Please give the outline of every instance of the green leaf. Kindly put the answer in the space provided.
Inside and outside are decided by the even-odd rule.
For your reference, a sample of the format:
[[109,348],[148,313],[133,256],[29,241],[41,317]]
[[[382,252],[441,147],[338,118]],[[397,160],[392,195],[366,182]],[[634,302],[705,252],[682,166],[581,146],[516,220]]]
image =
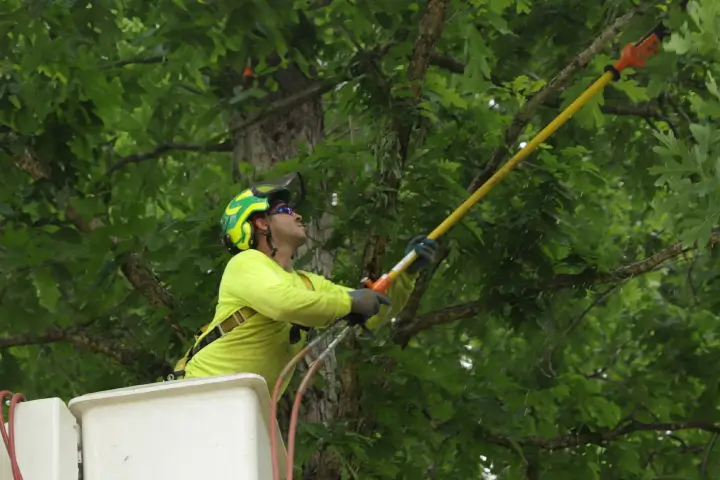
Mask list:
[[698,144],[697,154],[695,155],[695,159],[700,166],[707,159],[712,132],[710,125],[691,124],[689,127],[692,134]]
[[[33,398],[61,398],[155,382],[159,363],[179,358],[191,347],[193,334],[226,307],[244,302],[251,286],[228,279],[225,269],[237,261],[222,245],[219,218],[230,200],[254,181],[300,170],[306,183],[306,202],[296,207],[310,235],[291,267],[323,274],[322,290],[356,288],[359,277],[391,271],[414,235],[430,233],[469,197],[471,184],[493,178],[479,200],[441,236],[436,263],[423,270],[410,296],[411,278],[401,274],[392,284],[393,321],[374,337],[346,339],[327,357],[305,395],[296,440],[295,472],[346,479],[526,479],[537,459],[540,477],[558,479],[694,477],[698,472],[709,435],[696,429],[627,432],[597,446],[597,435],[629,419],[650,424],[720,419],[717,374],[720,367],[720,254],[706,243],[720,227],[719,54],[720,2],[693,0],[685,11],[671,4],[659,7],[673,35],[643,68],[629,69],[548,138],[538,150],[505,175],[491,177],[527,142],[591,85],[624,46],[641,38],[652,21],[626,21],[629,2],[473,0],[428,13],[428,2],[339,2],[291,0],[128,2],[25,2],[6,0],[0,18],[4,56],[0,66],[0,294],[0,372],[8,386]],[[601,113],[646,102],[659,112],[658,119]],[[245,363],[226,368],[261,372],[288,359],[272,359],[270,353],[294,348],[279,340],[257,368]],[[83,329],[93,342],[75,335],[40,345],[48,326]],[[290,224],[278,216],[270,218],[281,262]],[[581,66],[572,61],[601,35],[608,46]],[[285,412],[307,368],[300,364],[280,405]],[[307,94],[318,81],[336,86],[321,96]],[[410,66],[419,77],[419,96],[407,86]],[[554,92],[532,110],[537,91],[552,87]],[[564,71],[571,73],[569,85],[550,83]],[[715,458],[708,459],[708,477],[720,470]],[[241,130],[236,126],[258,115],[262,118]],[[127,164],[109,173],[122,158]]]
[[672,52],[676,53],[678,55],[684,55],[688,53],[692,47],[692,41],[689,37],[683,36],[676,32],[673,32],[670,37],[669,41],[665,42],[665,49]]
[[707,74],[706,86],[707,86],[709,92],[719,99],[720,99],[720,92],[714,77],[711,71],[708,71]]
[[585,399],[582,407],[591,420],[600,427],[613,428],[617,426],[621,418],[621,410],[617,405],[601,397],[593,396]]
[[43,307],[51,313],[57,313],[57,307],[61,294],[57,284],[57,282],[52,272],[49,268],[38,268],[32,274],[32,278],[38,300],[41,306]]
[[636,102],[648,100],[649,96],[646,88],[639,85],[637,81],[633,79],[626,79],[621,81],[611,83],[616,88],[624,92],[632,102]]

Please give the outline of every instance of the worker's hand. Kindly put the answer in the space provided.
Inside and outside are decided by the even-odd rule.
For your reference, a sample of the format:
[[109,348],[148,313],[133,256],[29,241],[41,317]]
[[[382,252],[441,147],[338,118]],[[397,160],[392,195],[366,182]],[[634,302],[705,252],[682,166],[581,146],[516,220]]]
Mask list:
[[406,255],[414,249],[418,257],[405,271],[409,273],[415,273],[420,269],[426,267],[435,261],[436,252],[438,245],[435,240],[428,238],[424,235],[418,235],[409,242],[406,251]]
[[352,303],[351,312],[360,314],[368,318],[378,313],[381,307],[381,304],[389,305],[391,304],[390,299],[368,288],[364,288],[348,292],[352,299]]

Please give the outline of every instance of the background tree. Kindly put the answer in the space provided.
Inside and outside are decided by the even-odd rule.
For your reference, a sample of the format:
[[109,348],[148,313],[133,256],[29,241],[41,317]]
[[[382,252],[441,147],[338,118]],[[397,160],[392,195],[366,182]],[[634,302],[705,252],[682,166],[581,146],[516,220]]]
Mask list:
[[673,3],[498,0],[398,2],[318,0],[25,2],[10,0],[0,5],[0,139],[3,173],[0,177],[0,378],[3,388],[23,391],[28,398],[63,397],[152,381],[187,348],[193,331],[210,319],[226,255],[219,242],[219,216],[226,202],[252,179],[300,169],[312,188],[304,213],[312,220],[313,242],[300,264],[352,286],[365,274],[378,276],[400,259],[409,236],[429,231],[618,58],[622,46],[643,36],[666,13],[673,33],[644,69],[626,71],[495,189],[443,240],[442,261],[420,280],[408,306],[374,342],[351,339],[338,350],[307,397],[299,455],[305,478],[623,478],[712,478],[720,474],[718,404],[720,264],[717,253],[720,194],[718,2],[691,0],[684,12]]

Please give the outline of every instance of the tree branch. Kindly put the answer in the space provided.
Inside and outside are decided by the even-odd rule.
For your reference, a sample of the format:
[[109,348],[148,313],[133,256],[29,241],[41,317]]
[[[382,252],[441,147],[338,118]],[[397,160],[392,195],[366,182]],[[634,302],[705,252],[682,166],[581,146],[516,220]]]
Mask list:
[[[600,107],[601,112],[607,114],[621,116],[634,116],[647,119],[656,119],[665,120],[666,118],[661,111],[651,104],[649,103],[638,105],[604,105]],[[543,106],[556,109],[561,109],[561,102],[558,100],[547,100],[543,105]]]
[[[135,289],[143,295],[152,306],[172,309],[174,304],[172,295],[159,281],[148,266],[143,263],[137,254],[126,254],[120,260],[120,267],[122,272]],[[27,173],[35,180],[50,179],[50,170],[27,148],[23,155],[15,160],[16,165]],[[96,229],[105,226],[100,218],[95,218],[87,222],[75,209],[68,201],[65,207],[65,215],[81,233],[89,233]],[[173,322],[168,315],[165,319],[180,335],[181,328]],[[117,245],[119,239],[111,237],[112,244]]]
[[416,97],[420,94],[420,87],[426,73],[431,58],[431,54],[444,29],[445,15],[450,0],[429,0],[426,11],[420,23],[418,36],[415,41],[413,49],[412,58],[408,70],[408,79],[413,84],[411,87]]
[[714,448],[718,438],[720,436],[720,432],[715,432],[710,441],[705,449],[705,454],[702,461],[701,465],[700,470],[701,475],[705,478],[707,478],[708,471],[707,473],[709,459],[712,452]]
[[566,336],[570,334],[572,330],[576,328],[580,323],[590,312],[593,309],[606,300],[622,283],[616,283],[603,292],[602,294],[598,295],[596,299],[582,311],[580,315],[567,327],[563,333],[563,336]]
[[[493,433],[480,425],[475,428],[474,438],[479,442],[503,447],[520,455],[531,464],[534,457],[533,449],[552,451],[573,448],[588,445],[604,446],[609,442],[630,434],[638,432],[673,432],[681,430],[703,430],[716,435],[720,434],[720,424],[706,421],[693,420],[674,422],[641,423],[631,419],[622,422],[614,428],[580,433],[571,433],[548,438],[535,436],[516,439],[500,436]],[[437,429],[437,427],[448,422],[436,423],[433,428]],[[687,451],[692,449],[682,444],[683,450]]]
[[[135,351],[109,341],[96,335],[85,332],[77,327],[62,328],[52,327],[39,334],[34,333],[18,334],[0,337],[0,349],[15,347],[47,344],[57,342],[67,342],[105,355],[123,365],[131,365],[140,360],[148,357],[147,352]],[[159,368],[161,362],[156,359]]]
[[[429,0],[426,10],[420,23],[418,35],[414,43],[411,59],[407,74],[413,96],[411,102],[416,103],[421,93],[421,89],[430,61],[432,52],[444,29],[445,16],[450,0]],[[398,130],[398,136],[400,159],[402,163],[407,157],[411,131],[415,122],[414,117],[407,121],[401,121]]]
[[[600,106],[601,112],[612,115],[625,116],[635,116],[650,119],[657,119],[667,121],[667,115],[650,103],[638,105],[606,105]],[[460,61],[448,55],[433,54],[430,60],[430,64],[454,73],[462,74],[466,65]],[[558,99],[553,99],[547,98],[542,104],[542,106],[555,109],[561,109],[561,101]],[[503,81],[494,78],[493,83],[502,88]]]
[[[468,192],[471,194],[491,177],[500,165],[509,151],[507,146],[514,144],[522,131],[540,106],[551,100],[551,96],[566,85],[574,73],[582,68],[610,42],[618,35],[620,30],[628,24],[634,15],[648,8],[651,4],[647,3],[636,7],[615,21],[596,38],[588,48],[581,52],[555,77],[521,107],[506,131],[504,144],[497,148],[493,154],[485,169],[477,175],[469,185]],[[441,68],[445,68],[452,72],[463,73],[465,67],[462,63],[446,55],[437,54],[431,56],[429,62]],[[425,289],[415,288],[411,294],[408,304],[417,308]],[[426,287],[431,281],[434,271],[423,274],[423,281],[421,285]],[[398,332],[405,330],[414,331],[414,322],[398,330]],[[497,85],[503,84],[496,79],[490,79]],[[409,338],[402,334],[398,333],[400,339]],[[441,244],[441,250],[445,247]]]
[[117,161],[112,167],[107,170],[106,175],[109,176],[118,170],[130,164],[142,162],[158,158],[167,153],[174,151],[205,152],[231,152],[233,149],[233,144],[229,140],[218,144],[200,145],[169,143],[163,144],[148,152],[140,154],[136,154],[124,157]]
[[[316,82],[298,93],[277,100],[271,103],[254,115],[231,126],[230,133],[235,134],[247,129],[270,117],[282,114],[314,98],[330,91],[347,78],[343,77]],[[149,152],[129,156],[122,158],[107,171],[105,175],[110,175],[127,165],[154,159],[172,151],[215,152],[232,152],[234,143],[227,141],[217,144],[201,145],[194,145],[171,143],[161,145]],[[109,66],[115,68],[133,64],[150,64],[163,62],[167,59],[161,55],[156,57],[142,58],[119,61]],[[410,81],[421,79],[421,77],[413,77],[420,73],[424,74],[427,68],[428,61],[423,62],[425,51],[420,47],[422,55],[415,63],[410,65]],[[429,33],[423,30],[421,25],[421,31],[418,41]],[[383,54],[382,48],[379,54]]]
[[423,297],[428,288],[430,287],[431,281],[437,270],[448,256],[449,252],[446,243],[440,239],[436,263],[429,268],[422,270],[408,299],[403,309],[397,317],[397,321],[394,325],[394,329],[401,330],[414,321],[417,315]]
[[459,74],[463,74],[466,66],[464,63],[456,59],[449,55],[434,53],[430,56],[429,64],[433,65],[453,73]]
[[[584,284],[590,284],[594,285],[619,281],[630,278],[650,272],[663,263],[682,254],[697,249],[697,244],[687,248],[680,242],[679,242],[656,253],[644,259],[629,265],[618,268],[608,273],[592,274],[581,273],[577,274],[566,274],[558,275],[548,283],[550,289],[567,288]],[[720,230],[712,234],[706,247],[712,247],[720,242]]]
[[[421,93],[421,86],[424,80],[433,50],[444,29],[445,16],[450,0],[428,0],[426,9],[420,22],[418,35],[415,40],[407,74],[412,96],[399,104],[414,107]],[[397,133],[397,143],[393,145],[390,155],[397,155],[397,165],[382,170],[378,182],[378,189],[385,189],[387,198],[382,205],[376,201],[376,209],[394,210],[397,199],[397,192],[400,187],[402,174],[408,154],[411,134],[417,118],[414,110],[410,109],[406,114],[403,110],[395,114],[395,129]],[[364,250],[364,264],[363,273],[370,278],[377,278],[380,274],[380,261],[387,247],[387,238],[374,233],[367,240]]]
[[648,8],[650,4],[646,3],[637,6],[616,20],[597,37],[588,48],[581,52],[556,76],[522,106],[515,116],[505,133],[505,142],[495,150],[490,160],[482,172],[473,179],[468,190],[472,193],[488,180],[496,171],[505,158],[509,151],[508,146],[515,144],[520,134],[532,118],[539,107],[558,91],[565,87],[575,73],[584,67],[612,41],[617,37],[619,33],[630,21],[636,14]]
[[713,433],[720,433],[720,424],[702,421],[692,421],[661,423],[654,423],[648,424],[632,421],[623,426],[619,426],[614,429],[587,433],[560,435],[562,436],[551,438],[532,437],[518,442],[522,445],[533,445],[545,450],[556,450],[575,447],[592,444],[597,445],[602,445],[618,438],[635,432],[646,431],[673,431],[693,429],[697,429],[707,431]]
[[533,448],[524,454],[527,462],[525,470],[526,478],[528,480],[540,480],[541,468],[540,466],[539,449]]
[[[652,271],[665,262],[697,248],[697,244],[691,247],[684,247],[682,243],[677,243],[637,262],[617,268],[607,273],[593,274],[582,273],[576,274],[559,274],[548,282],[543,282],[543,290],[554,290],[616,282],[639,276]],[[392,333],[392,340],[399,345],[406,345],[411,338],[420,332],[433,326],[450,323],[459,320],[476,316],[480,314],[485,310],[483,301],[477,300],[437,310],[421,315],[401,326]],[[706,247],[710,248],[720,243],[720,230],[713,233]],[[600,301],[607,296],[608,292],[600,296]]]
[[153,64],[164,63],[168,60],[166,56],[154,56],[152,57],[141,58],[136,58],[117,61],[106,66],[103,68],[121,68],[129,65],[140,64]]
[[318,96],[325,94],[337,86],[343,79],[337,79],[335,80],[327,80],[313,84],[301,91],[292,95],[287,96],[272,102],[258,113],[231,126],[230,131],[232,134],[236,134],[253,126],[269,117],[284,113]]
[[475,317],[485,310],[484,301],[478,300],[448,307],[430,312],[417,317],[412,321],[398,328],[392,334],[392,339],[397,345],[405,346],[411,338],[420,332],[434,326],[448,323],[467,318]]
[[[336,87],[339,81],[335,80],[315,83],[304,90],[293,95],[272,102],[256,114],[247,119],[237,123],[230,128],[230,132],[234,134],[247,129],[272,116],[279,115],[292,109],[316,97],[324,94]],[[232,152],[234,147],[233,142],[229,141],[218,143],[199,145],[171,143],[163,144],[148,152],[124,157],[117,162],[105,173],[109,176],[129,164],[138,163],[158,158],[167,153],[174,151],[209,152]]]
[[[362,76],[360,64],[366,62],[368,58],[374,60],[383,56],[388,52],[393,43],[382,45],[366,51],[360,56],[356,57],[360,62],[348,67],[348,71],[333,78],[319,80],[294,94],[283,97],[271,102],[254,115],[237,122],[230,127],[229,133],[234,136],[270,117],[282,114],[334,89],[343,82]],[[321,0],[321,3],[330,3]]]

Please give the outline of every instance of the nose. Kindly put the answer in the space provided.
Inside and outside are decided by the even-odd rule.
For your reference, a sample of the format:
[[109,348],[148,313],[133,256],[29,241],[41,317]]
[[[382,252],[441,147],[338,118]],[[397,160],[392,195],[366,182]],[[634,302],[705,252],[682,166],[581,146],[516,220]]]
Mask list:
[[302,215],[296,211],[293,211],[295,217],[300,221],[302,221]]

